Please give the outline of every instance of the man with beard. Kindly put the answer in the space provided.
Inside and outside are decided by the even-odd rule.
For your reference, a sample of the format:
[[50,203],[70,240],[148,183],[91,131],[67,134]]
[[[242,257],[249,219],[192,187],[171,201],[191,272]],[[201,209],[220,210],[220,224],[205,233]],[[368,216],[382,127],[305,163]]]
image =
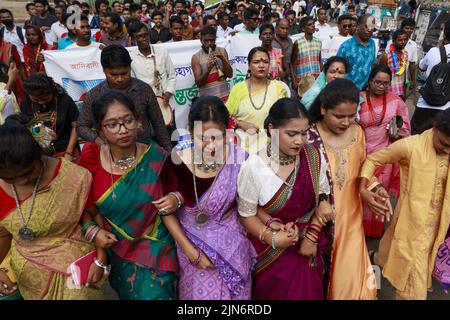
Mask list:
[[171,39],[171,35],[169,31],[166,27],[164,27],[162,23],[163,21],[163,15],[160,11],[155,11],[152,15],[152,20],[155,25],[149,31],[150,40],[151,44],[154,44],[168,41]]
[[108,12],[105,16],[104,23],[104,28],[106,32],[101,36],[100,42],[107,46],[112,44],[119,45],[126,47],[130,45],[129,40],[126,33],[123,31],[123,27],[122,22],[118,14],[112,12]]
[[[276,33],[274,39],[272,43],[273,48],[277,48],[282,50],[283,58],[283,64],[286,68],[290,65],[293,49],[294,43],[288,35],[289,33],[289,21],[286,19],[282,19],[277,22],[276,27]],[[292,80],[288,71],[284,78],[285,82],[291,85]]]
[[89,20],[88,17],[83,14],[80,18],[80,24],[79,26],[75,26],[76,42],[66,47],[68,49],[74,48],[87,47],[96,46],[100,48],[104,47],[105,46],[100,43],[99,43],[92,41],[91,34],[91,28],[89,24]]
[[213,27],[209,26],[202,29],[201,34],[201,42],[202,46],[200,50],[195,54],[192,57],[191,63],[196,83],[199,89],[199,96],[209,95],[216,96],[226,102],[230,91],[225,78],[232,78],[233,71],[231,66],[228,61],[228,54],[224,48],[216,47],[216,31]]

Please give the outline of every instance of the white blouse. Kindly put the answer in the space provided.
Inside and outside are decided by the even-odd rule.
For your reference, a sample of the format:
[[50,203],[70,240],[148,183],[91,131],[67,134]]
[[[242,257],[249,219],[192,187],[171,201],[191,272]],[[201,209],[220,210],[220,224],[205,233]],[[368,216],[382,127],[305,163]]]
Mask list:
[[[241,216],[246,217],[255,216],[257,213],[258,206],[264,206],[269,202],[282,186],[284,182],[272,169],[260,155],[255,154],[251,154],[246,161],[242,163],[238,178],[238,211]],[[319,184],[319,194],[330,194],[331,190],[326,173],[327,171],[327,163],[325,158],[320,151],[321,158],[321,162]]]

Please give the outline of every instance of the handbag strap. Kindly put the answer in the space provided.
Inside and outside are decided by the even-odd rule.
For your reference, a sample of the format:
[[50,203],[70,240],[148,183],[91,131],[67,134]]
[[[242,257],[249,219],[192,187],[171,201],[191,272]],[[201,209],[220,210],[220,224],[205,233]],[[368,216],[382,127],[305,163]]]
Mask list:
[[160,74],[157,68],[156,59],[156,55],[152,45],[150,47],[151,51],[150,56],[151,57],[153,62],[154,70],[153,74],[154,80],[155,85],[158,92],[155,93],[157,96],[161,94],[162,94]]

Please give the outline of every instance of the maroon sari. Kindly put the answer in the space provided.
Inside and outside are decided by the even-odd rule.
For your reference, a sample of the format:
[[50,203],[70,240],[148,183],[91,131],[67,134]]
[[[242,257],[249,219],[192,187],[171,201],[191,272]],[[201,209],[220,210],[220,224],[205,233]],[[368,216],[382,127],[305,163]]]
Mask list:
[[[324,252],[327,248],[328,240],[326,234],[321,233],[319,240],[315,267],[309,257],[299,255],[299,244],[287,249],[280,249],[274,250],[254,237],[250,238],[258,254],[257,262],[253,285],[253,299],[274,300],[324,300]],[[288,197],[288,188],[285,184],[263,208],[268,213],[273,217],[281,219],[283,223],[295,221],[303,236],[318,203],[320,164],[320,152],[314,147],[306,144],[300,154],[300,161],[298,173],[291,195]]]

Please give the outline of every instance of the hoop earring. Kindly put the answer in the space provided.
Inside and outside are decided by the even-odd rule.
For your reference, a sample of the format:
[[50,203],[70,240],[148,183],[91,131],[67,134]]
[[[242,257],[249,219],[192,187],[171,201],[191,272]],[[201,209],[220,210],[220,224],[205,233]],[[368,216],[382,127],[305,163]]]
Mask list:
[[246,76],[245,80],[246,79],[249,79],[251,76],[251,71],[248,69]]

